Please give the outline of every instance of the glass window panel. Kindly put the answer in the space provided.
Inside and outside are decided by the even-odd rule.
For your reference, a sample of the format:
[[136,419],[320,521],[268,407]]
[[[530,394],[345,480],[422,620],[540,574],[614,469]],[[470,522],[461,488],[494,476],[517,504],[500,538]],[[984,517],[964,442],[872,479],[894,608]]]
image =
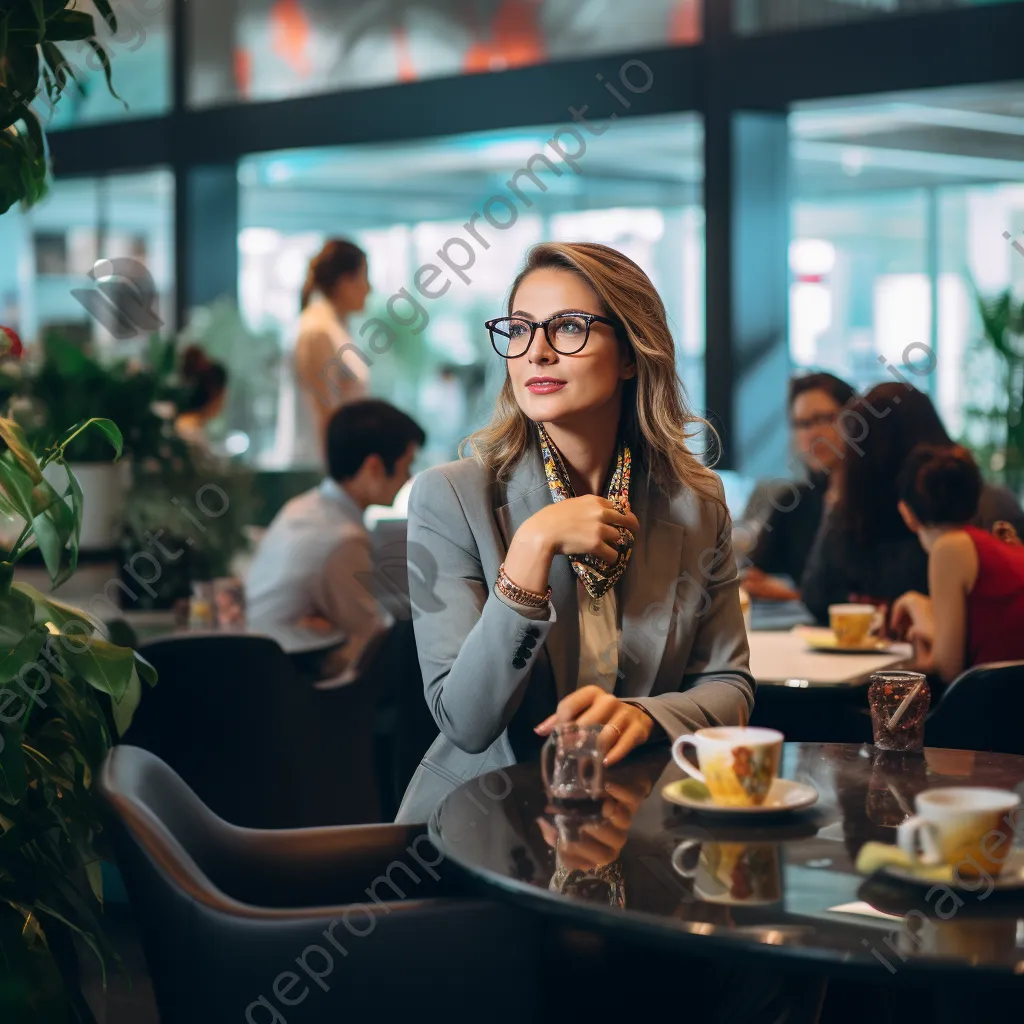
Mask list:
[[[140,173],[55,181],[47,198],[28,212],[12,212],[0,219],[0,251],[15,254],[13,259],[0,260],[0,322],[15,327],[30,345],[49,330],[58,330],[73,340],[92,344],[96,350],[126,357],[142,350],[151,328],[172,322],[173,313],[173,174],[162,169]],[[142,265],[153,278],[155,297],[151,310],[154,319],[137,325],[133,336],[125,336],[132,326],[119,325],[114,311],[108,315],[104,294],[117,296],[88,275],[98,260],[130,259]],[[83,288],[93,294],[100,305],[85,304],[72,293]],[[105,325],[115,325],[114,334]]]
[[38,97],[34,105],[40,116],[53,130],[86,124],[158,115],[167,112],[172,105],[171,92],[172,59],[171,55],[170,0],[116,0],[111,5],[117,20],[117,31],[112,33],[104,20],[98,16],[92,0],[79,0],[78,8],[93,16],[99,38],[111,58],[113,88],[128,106],[109,92],[101,64],[86,42],[61,42],[59,46],[78,83],[69,83],[62,96],[53,104],[44,96]]
[[927,274],[927,221],[925,196],[919,192],[903,192],[812,201],[796,201],[793,210],[793,241],[790,248],[790,350],[797,367],[826,369],[861,389],[888,378],[879,356],[900,365],[904,348],[913,341],[929,342],[931,315],[930,283]]
[[691,44],[699,41],[701,0],[649,0],[632,6],[616,0],[406,0],[389,4],[338,0],[220,0],[216,3],[193,3],[188,6],[190,44],[189,103],[197,107],[234,101],[266,100],[469,73],[489,72],[600,53],[634,51],[657,46]]
[[779,30],[803,29],[899,15],[1018,2],[1020,0],[734,0],[733,29],[743,36]]
[[1024,293],[1024,255],[1012,243],[1024,246],[1024,164],[1020,140],[1024,132],[1024,85],[1012,83],[960,89],[915,92],[802,105],[790,118],[796,199],[792,210],[790,351],[797,367],[830,369],[861,388],[896,376],[880,358],[931,394],[951,435],[965,439],[985,460],[996,448],[990,412],[1005,405],[1004,368],[990,346],[983,343],[974,287],[990,298],[1008,289],[1019,299]]
[[943,416],[955,435],[963,438],[989,463],[984,467],[998,476],[1002,469],[998,453],[1005,435],[1006,382],[1005,365],[985,339],[975,297],[975,287],[987,300],[1009,291],[1017,304],[1024,300],[1024,255],[1012,245],[1015,241],[1024,248],[1024,185],[1013,183],[944,189],[939,200],[939,287],[940,321],[937,399]]
[[[529,246],[544,239],[597,240],[627,252],[649,273],[665,302],[677,343],[678,365],[695,409],[703,409],[704,315],[703,307],[704,223],[702,203],[702,134],[699,119],[689,115],[623,121],[589,143],[578,174],[535,162],[540,186],[515,174],[534,154],[543,153],[550,127],[486,133],[405,144],[295,151],[250,157],[240,162],[240,303],[248,327],[276,334],[280,353],[273,406],[252,439],[251,456],[266,466],[316,464],[316,449],[295,431],[297,396],[290,362],[299,314],[299,293],[308,261],[328,236],[352,237],[368,254],[372,293],[365,313],[349,322],[353,339],[371,357],[371,390],[413,414],[424,424],[430,438],[420,464],[427,465],[456,458],[458,442],[488,418],[506,370],[490,346],[482,322],[503,312],[508,290]],[[437,251],[446,251],[468,279],[446,270],[451,286],[438,299],[424,300],[413,287],[416,270],[429,262],[444,268]],[[372,317],[388,318],[388,303],[408,324],[388,351],[375,355],[360,332]],[[500,229],[479,214],[486,209],[498,223],[514,222]],[[470,222],[488,245],[471,242]],[[518,198],[508,185],[515,179],[521,191]],[[417,299],[415,309],[399,292]]]

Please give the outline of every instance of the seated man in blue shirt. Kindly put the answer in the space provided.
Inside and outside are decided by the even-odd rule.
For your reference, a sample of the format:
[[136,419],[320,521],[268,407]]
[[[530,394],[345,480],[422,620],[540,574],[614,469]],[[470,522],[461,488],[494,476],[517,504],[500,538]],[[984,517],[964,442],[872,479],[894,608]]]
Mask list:
[[290,655],[329,651],[318,663],[317,676],[338,676],[356,663],[364,646],[376,633],[392,624],[392,617],[381,604],[375,591],[371,538],[362,518],[368,505],[390,506],[410,477],[410,467],[425,438],[424,431],[409,416],[384,401],[369,399],[348,403],[337,410],[328,422],[326,444],[329,475],[319,486],[289,501],[274,519],[261,542],[250,569],[246,585],[248,628],[274,637]]

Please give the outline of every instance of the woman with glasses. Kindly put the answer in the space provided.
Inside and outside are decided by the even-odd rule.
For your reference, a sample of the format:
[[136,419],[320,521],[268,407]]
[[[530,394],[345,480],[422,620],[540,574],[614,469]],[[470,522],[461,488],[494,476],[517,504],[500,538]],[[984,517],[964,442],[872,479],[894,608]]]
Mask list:
[[706,424],[687,410],[663,303],[643,271],[621,253],[598,244],[544,243],[533,248],[511,288],[507,314],[486,323],[497,358],[505,361],[506,377],[490,424],[467,439],[473,455],[418,475],[409,501],[409,541],[437,559],[427,572],[410,560],[410,596],[427,703],[440,731],[407,789],[397,820],[424,822],[440,799],[465,780],[530,757],[559,723],[601,724],[607,764],[614,764],[638,747],[710,725],[746,723],[754,696],[728,516],[720,480],[693,455],[686,442]]
[[[845,446],[836,422],[843,408],[855,395],[854,388],[831,373],[815,372],[791,379],[787,403],[794,450],[806,469],[806,479],[783,490],[776,501],[772,495],[766,498],[770,510],[759,529],[755,546],[749,557],[751,566],[744,575],[744,588],[753,596],[770,600],[796,600],[800,595],[794,586],[801,578],[827,503],[834,498],[835,488],[832,484],[832,471],[842,455]],[[789,583],[778,577],[788,577]]]

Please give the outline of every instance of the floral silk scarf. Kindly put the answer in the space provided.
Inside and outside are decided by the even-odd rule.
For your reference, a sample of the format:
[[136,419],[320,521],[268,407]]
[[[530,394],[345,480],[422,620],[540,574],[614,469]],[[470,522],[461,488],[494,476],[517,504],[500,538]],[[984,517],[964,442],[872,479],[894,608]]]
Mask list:
[[[595,556],[588,554],[569,556],[572,567],[593,600],[597,601],[620,580],[627,567],[634,543],[634,538],[629,530],[620,527],[619,553],[615,562],[610,565]],[[576,497],[561,455],[541,423],[537,423],[544,470],[553,501],[557,502]],[[631,466],[631,454],[628,446],[620,441],[617,452],[615,466],[605,496],[620,511],[628,510]]]

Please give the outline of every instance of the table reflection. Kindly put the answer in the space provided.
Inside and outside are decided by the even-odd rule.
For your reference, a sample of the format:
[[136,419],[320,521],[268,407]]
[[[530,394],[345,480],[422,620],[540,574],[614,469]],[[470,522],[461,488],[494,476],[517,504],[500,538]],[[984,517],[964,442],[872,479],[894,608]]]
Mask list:
[[537,764],[524,763],[467,783],[440,804],[430,830],[448,857],[482,881],[496,883],[496,892],[521,897],[540,910],[556,901],[588,926],[622,927],[628,914],[630,930],[647,929],[699,955],[705,936],[723,942],[835,963],[888,974],[887,962],[904,969],[930,962],[950,969],[982,967],[1010,975],[1024,971],[1024,929],[1020,903],[997,891],[985,900],[965,899],[953,918],[941,919],[932,905],[923,905],[925,924],[911,922],[919,895],[894,881],[858,875],[856,857],[866,840],[894,843],[897,826],[914,810],[915,798],[925,789],[953,785],[1024,789],[1024,756],[926,749],[923,755],[883,753],[868,745],[785,744],[781,776],[815,785],[821,798],[812,809],[784,816],[720,817],[688,811],[661,798],[661,789],[682,776],[666,750],[655,748],[607,771],[602,800],[581,811],[556,806],[545,791]]
[[682,877],[694,879],[693,891],[702,901],[737,906],[754,906],[774,903],[782,900],[782,877],[779,845],[773,843],[711,842],[687,839],[678,845],[672,856],[672,866]]
[[627,840],[635,813],[651,792],[653,781],[648,771],[629,773],[617,781],[605,781],[603,802],[591,811],[580,809],[566,811],[553,803],[546,808],[546,816],[539,817],[537,822],[544,840],[555,852],[555,869],[549,882],[550,890],[593,902],[607,902],[610,906],[626,906],[625,886],[619,856]]

